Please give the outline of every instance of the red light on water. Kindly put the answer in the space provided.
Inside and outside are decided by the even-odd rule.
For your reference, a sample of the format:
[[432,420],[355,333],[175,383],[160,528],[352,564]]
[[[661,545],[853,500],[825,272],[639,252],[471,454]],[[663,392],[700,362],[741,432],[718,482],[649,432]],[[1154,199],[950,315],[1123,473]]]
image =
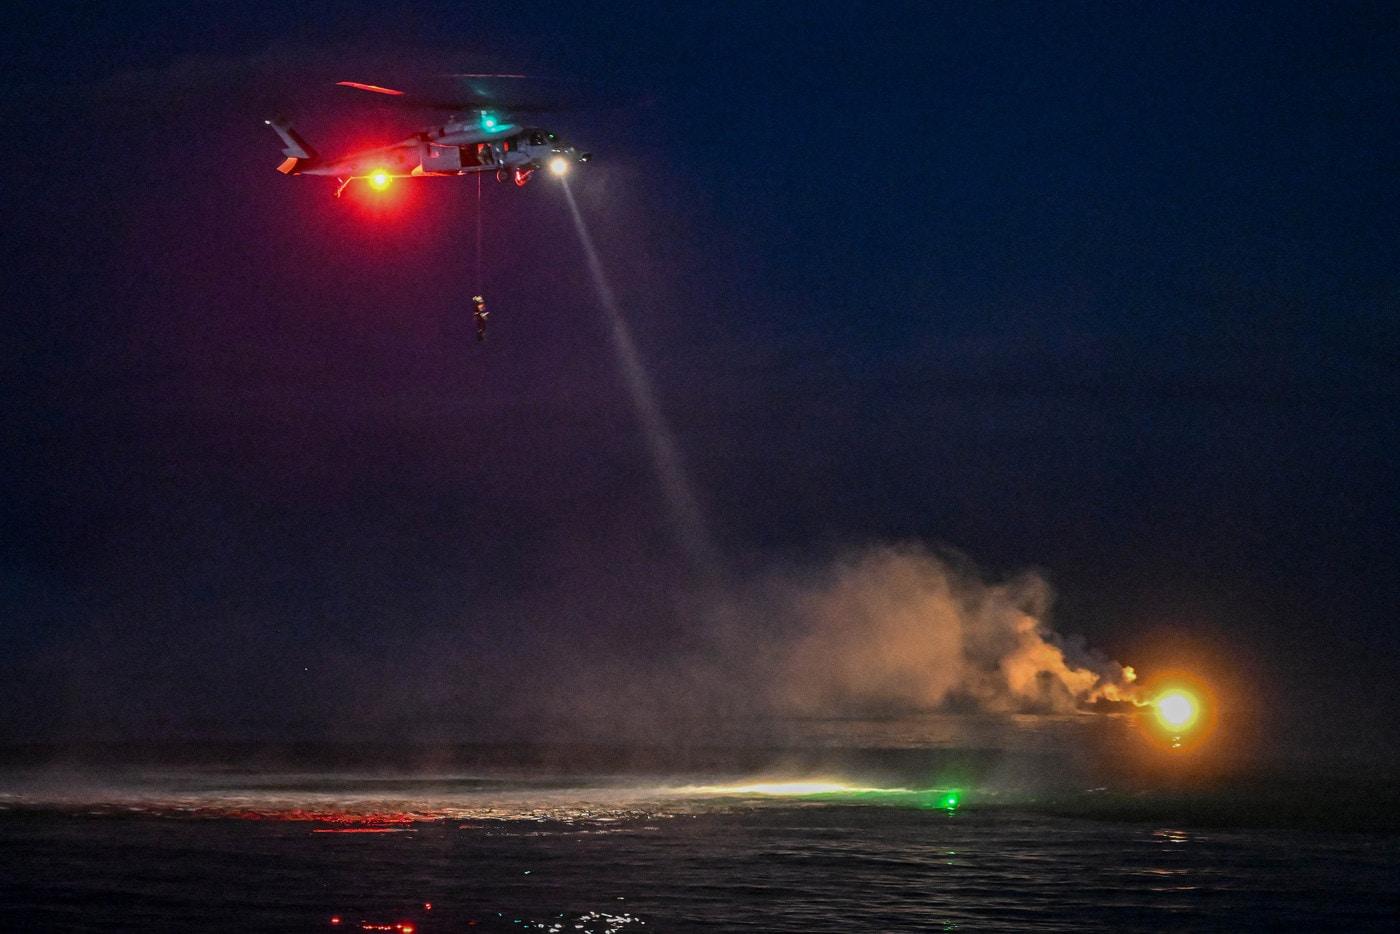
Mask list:
[[432,906],[433,907],[431,902],[425,902],[423,906],[425,910],[432,910]]
[[342,920],[340,916],[337,915],[330,918],[330,924],[334,925],[338,925],[342,923]]

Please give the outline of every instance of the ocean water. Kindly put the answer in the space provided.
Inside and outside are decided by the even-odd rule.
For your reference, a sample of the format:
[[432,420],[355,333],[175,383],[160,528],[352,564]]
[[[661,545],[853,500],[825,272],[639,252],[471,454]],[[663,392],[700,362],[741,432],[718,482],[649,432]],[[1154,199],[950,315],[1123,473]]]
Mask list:
[[1082,787],[1084,775],[1042,755],[919,749],[708,753],[680,763],[600,749],[504,756],[500,750],[458,750],[426,757],[388,749],[267,755],[206,748],[182,755],[87,751],[77,759],[27,750],[0,769],[0,928],[39,931],[601,931],[1393,930],[1400,907],[1400,838],[1391,791],[1272,780],[1196,788]]

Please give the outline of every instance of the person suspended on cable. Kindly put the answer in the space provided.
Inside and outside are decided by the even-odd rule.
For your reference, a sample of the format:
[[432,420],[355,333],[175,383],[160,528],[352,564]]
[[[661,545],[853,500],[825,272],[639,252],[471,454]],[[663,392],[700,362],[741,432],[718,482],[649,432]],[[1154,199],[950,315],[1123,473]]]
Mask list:
[[474,318],[476,326],[476,338],[478,342],[484,341],[488,316],[489,314],[485,302],[484,297],[480,295],[475,295],[472,299],[474,307]]

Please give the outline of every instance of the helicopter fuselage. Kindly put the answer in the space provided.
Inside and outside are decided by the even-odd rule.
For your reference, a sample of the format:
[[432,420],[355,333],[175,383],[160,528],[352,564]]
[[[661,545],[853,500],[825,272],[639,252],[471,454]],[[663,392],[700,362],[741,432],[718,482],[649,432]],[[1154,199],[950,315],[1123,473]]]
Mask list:
[[290,154],[278,169],[284,174],[330,176],[345,180],[363,178],[382,179],[429,176],[455,176],[486,172],[495,172],[501,180],[513,179],[520,186],[532,171],[548,166],[557,174],[564,174],[573,163],[587,162],[591,155],[563,142],[557,134],[546,129],[502,124],[485,127],[475,119],[450,122],[416,134],[393,145],[360,151],[334,159],[299,158]]

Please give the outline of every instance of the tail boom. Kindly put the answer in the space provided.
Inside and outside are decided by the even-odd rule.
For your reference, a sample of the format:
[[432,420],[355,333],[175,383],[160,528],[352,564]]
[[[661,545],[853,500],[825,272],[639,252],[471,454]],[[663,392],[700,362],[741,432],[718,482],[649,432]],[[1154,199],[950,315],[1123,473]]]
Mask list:
[[282,118],[264,121],[278,134],[284,144],[283,154],[286,158],[276,169],[284,175],[298,174],[320,160],[315,150]]

